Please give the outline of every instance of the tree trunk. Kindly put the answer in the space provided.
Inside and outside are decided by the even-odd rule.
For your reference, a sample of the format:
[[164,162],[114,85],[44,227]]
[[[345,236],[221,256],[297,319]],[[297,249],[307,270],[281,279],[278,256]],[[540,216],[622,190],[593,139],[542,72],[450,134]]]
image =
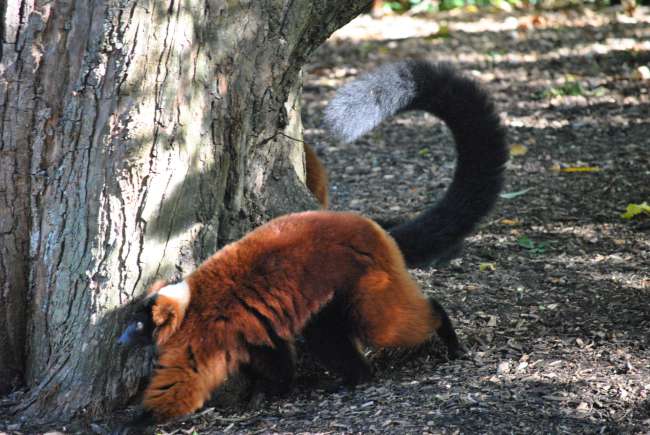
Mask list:
[[157,277],[175,279],[187,273],[221,246],[275,215],[314,205],[305,188],[299,113],[300,68],[311,51],[367,4],[367,0],[152,1],[115,0],[77,1],[9,0],[0,7],[2,40],[0,79],[0,337],[0,374],[5,392],[21,378],[31,389],[18,411],[42,421],[66,419],[81,413],[95,416],[124,404],[135,392],[146,369],[148,354],[129,357],[115,346],[115,337],[123,325],[124,306]]

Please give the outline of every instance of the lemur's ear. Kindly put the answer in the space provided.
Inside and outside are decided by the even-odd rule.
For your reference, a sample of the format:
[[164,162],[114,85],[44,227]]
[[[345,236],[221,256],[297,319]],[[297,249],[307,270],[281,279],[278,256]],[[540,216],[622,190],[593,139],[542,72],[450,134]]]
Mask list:
[[169,284],[159,287],[161,283],[155,283],[151,288],[159,288],[155,294],[156,301],[151,310],[151,317],[155,327],[155,338],[156,342],[159,346],[165,343],[176,331],[180,327],[185,315],[186,310],[190,302],[191,296],[190,287],[186,281],[181,281],[175,284]]
[[164,295],[160,294],[156,297],[156,301],[151,310],[151,318],[155,327],[155,341],[158,346],[162,345],[171,337],[181,324],[184,316],[184,307],[181,307],[178,301]]

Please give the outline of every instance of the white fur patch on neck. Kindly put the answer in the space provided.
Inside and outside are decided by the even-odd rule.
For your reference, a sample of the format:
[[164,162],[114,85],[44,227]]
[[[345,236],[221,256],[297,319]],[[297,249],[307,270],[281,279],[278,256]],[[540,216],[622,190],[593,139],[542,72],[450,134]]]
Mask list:
[[184,309],[187,307],[190,301],[190,290],[189,286],[185,280],[184,280],[176,284],[168,285],[159,290],[158,294],[163,295],[175,301]]

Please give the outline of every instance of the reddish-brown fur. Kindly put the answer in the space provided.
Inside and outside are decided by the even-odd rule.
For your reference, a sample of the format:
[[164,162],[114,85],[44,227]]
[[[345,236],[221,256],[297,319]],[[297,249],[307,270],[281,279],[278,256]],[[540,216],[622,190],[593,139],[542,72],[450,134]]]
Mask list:
[[328,208],[329,203],[328,190],[328,179],[326,169],[318,157],[314,149],[306,143],[304,143],[304,148],[306,164],[306,184],[308,188],[314,195],[324,209]]
[[[155,343],[159,346],[166,342],[179,326],[184,318],[185,310],[181,307],[177,301],[163,295],[158,295],[156,301],[151,310],[152,321],[156,327],[155,332]],[[148,288],[147,295],[150,296],[158,292],[168,284],[163,280],[158,280]]]
[[251,363],[253,348],[278,348],[278,342],[286,342],[292,352],[294,336],[302,332],[309,320],[331,302],[338,301],[347,308],[339,314],[350,326],[353,340],[373,347],[414,346],[426,340],[441,326],[441,320],[408,273],[400,251],[390,236],[371,220],[352,213],[320,211],[293,214],[278,218],[256,229],[240,240],[221,249],[186,278],[192,296],[185,313],[178,311],[179,306],[161,295],[155,302],[155,323],[163,329],[156,332],[158,347],[158,364],[144,396],[144,406],[160,420],[190,413],[201,407],[210,394],[243,364]]

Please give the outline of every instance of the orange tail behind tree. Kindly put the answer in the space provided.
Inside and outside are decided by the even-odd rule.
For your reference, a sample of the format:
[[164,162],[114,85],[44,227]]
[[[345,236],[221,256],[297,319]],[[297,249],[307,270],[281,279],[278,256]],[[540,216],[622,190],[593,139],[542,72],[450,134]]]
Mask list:
[[306,185],[318,201],[322,208],[328,208],[329,204],[328,183],[328,179],[326,169],[318,157],[314,149],[306,143],[304,143],[304,148],[306,168]]

